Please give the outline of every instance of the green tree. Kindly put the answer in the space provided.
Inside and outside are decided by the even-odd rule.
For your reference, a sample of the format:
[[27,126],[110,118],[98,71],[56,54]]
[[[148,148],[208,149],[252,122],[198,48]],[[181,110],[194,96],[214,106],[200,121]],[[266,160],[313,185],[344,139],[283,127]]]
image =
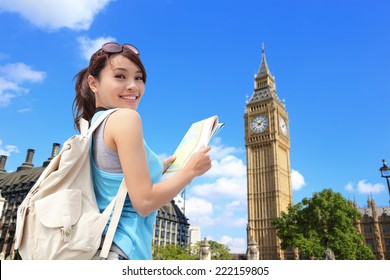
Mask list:
[[164,247],[165,246],[153,246],[153,259],[156,260],[196,260],[200,257],[192,254],[191,255],[191,251],[189,247],[182,247],[178,245],[173,245],[171,244]]
[[[230,253],[230,248],[227,246],[211,240],[207,240],[210,246],[211,258],[211,260],[231,260],[232,258],[231,254]],[[197,255],[199,259],[199,254],[202,243],[203,242],[197,242],[194,248],[193,249],[193,253]]]
[[301,257],[312,259],[324,259],[325,255],[325,251],[328,247],[334,252],[336,259],[348,260],[359,259],[375,259],[374,255],[369,247],[364,244],[362,235],[356,230],[355,225],[357,219],[361,218],[361,215],[349,200],[348,202],[340,193],[335,193],[330,189],[326,189],[318,193],[314,193],[312,198],[305,198],[300,202],[295,205],[289,205],[287,213],[282,212],[280,217],[275,219],[273,222],[277,230],[277,234],[281,241],[281,245],[282,249],[293,248],[298,248]]
[[211,258],[213,260],[231,260],[232,258],[231,254],[230,253],[230,248],[225,245],[218,243],[214,241],[210,240],[209,243],[210,244]]
[[[199,260],[199,255],[201,244],[201,242],[197,242],[192,248],[191,246],[183,247],[178,245],[156,246],[153,244],[152,248],[153,252],[153,259],[156,260]],[[208,243],[210,244],[211,260],[231,260],[232,258],[230,254],[230,249],[226,246],[217,242],[209,240]]]

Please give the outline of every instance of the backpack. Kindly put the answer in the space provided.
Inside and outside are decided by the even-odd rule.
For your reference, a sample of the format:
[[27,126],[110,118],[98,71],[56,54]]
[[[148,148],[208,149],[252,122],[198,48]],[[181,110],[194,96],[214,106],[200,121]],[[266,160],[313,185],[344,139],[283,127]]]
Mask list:
[[80,135],[75,135],[64,142],[63,147],[59,154],[53,158],[28,193],[18,208],[15,237],[15,247],[23,259],[41,260],[62,259],[74,260],[79,259],[91,259],[100,247],[104,229],[114,208],[109,228],[100,255],[101,259],[107,257],[122,209],[127,192],[123,179],[117,195],[102,213],[98,209],[91,176],[90,161],[90,139],[92,134],[102,121],[117,109],[106,110],[94,123],[88,130],[88,122],[80,118]]

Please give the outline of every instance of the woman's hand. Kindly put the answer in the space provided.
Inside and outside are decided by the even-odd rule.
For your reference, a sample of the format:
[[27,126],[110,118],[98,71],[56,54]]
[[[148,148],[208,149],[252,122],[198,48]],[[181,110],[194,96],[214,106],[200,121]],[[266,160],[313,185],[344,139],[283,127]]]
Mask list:
[[165,173],[165,172],[172,163],[176,160],[176,156],[173,155],[163,160],[163,167],[164,165],[163,173]]
[[183,170],[187,171],[192,173],[194,177],[202,175],[206,172],[211,168],[211,161],[209,153],[211,147],[207,146],[208,147],[202,147],[199,151],[192,155],[190,159],[184,167]]

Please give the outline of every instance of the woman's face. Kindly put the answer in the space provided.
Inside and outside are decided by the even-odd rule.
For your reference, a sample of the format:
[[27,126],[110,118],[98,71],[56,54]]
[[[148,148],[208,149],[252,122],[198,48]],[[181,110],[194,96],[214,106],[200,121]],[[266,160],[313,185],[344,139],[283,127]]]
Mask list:
[[113,108],[128,108],[136,110],[144,93],[145,87],[143,80],[143,74],[137,65],[135,64],[127,58],[121,55],[116,55],[111,57],[100,73],[99,80],[90,75],[88,78],[88,82],[92,91],[95,93],[96,103],[96,107]]

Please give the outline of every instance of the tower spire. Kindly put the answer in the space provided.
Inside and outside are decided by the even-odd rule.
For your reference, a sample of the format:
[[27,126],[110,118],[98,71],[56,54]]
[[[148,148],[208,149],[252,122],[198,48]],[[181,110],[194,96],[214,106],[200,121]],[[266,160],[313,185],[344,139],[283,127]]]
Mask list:
[[268,67],[266,59],[265,52],[264,43],[262,43],[262,57],[260,67],[257,74],[255,74],[254,83],[254,91],[252,96],[247,104],[256,102],[267,99],[274,99],[280,102],[277,96],[276,92],[276,88],[275,79],[271,73]]
[[266,61],[265,50],[264,43],[262,43],[262,58],[260,67],[256,76],[255,79],[259,79],[267,76],[271,77],[273,80],[273,77],[269,69]]

